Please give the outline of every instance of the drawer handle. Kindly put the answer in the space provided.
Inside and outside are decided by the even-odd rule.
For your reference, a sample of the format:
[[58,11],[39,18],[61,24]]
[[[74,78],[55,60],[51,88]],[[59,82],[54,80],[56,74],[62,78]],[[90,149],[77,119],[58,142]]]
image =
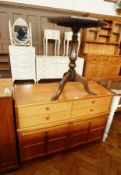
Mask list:
[[93,112],[93,109],[90,109],[91,112]]
[[93,105],[95,102],[96,101],[92,101]]
[[49,110],[51,108],[47,107],[46,106],[46,110]]
[[44,118],[47,120],[49,120],[50,119],[48,115],[47,117]]

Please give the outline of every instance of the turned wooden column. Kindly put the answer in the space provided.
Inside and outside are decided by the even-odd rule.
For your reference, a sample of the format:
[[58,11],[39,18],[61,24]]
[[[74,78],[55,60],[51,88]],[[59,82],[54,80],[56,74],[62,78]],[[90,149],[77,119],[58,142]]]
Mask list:
[[60,26],[69,27],[71,28],[73,33],[72,38],[71,47],[71,51],[69,55],[69,59],[70,61],[69,66],[69,70],[65,73],[64,74],[63,78],[59,83],[58,91],[57,92],[51,99],[51,100],[55,100],[60,96],[66,82],[71,81],[78,81],[82,83],[86,91],[90,94],[95,95],[95,93],[89,89],[88,85],[88,81],[84,78],[77,74],[75,70],[76,64],[77,55],[78,33],[80,30],[80,28],[84,28],[97,27],[107,25],[107,23],[97,18],[84,17],[74,16],[68,16],[66,17],[50,17],[47,19],[51,22],[56,24]]

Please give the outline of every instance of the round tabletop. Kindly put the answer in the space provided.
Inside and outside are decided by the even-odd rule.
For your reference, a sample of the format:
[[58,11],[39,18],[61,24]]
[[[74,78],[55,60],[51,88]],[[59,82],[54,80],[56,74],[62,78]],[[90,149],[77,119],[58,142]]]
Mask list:
[[65,17],[61,16],[62,17],[58,16],[60,17],[48,17],[49,22],[55,23],[56,24],[60,26],[75,28],[87,28],[94,27],[98,27],[103,26],[108,24],[104,21],[98,18],[87,17],[79,16],[63,16]]

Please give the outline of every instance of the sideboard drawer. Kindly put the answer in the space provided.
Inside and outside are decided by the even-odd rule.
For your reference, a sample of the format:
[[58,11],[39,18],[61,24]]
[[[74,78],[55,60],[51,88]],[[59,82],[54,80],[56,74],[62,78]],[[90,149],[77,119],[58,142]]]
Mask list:
[[108,113],[108,104],[107,106],[105,105],[103,106],[96,106],[81,108],[75,109],[72,111],[71,118],[77,118],[75,117],[79,118],[77,117],[81,118],[82,117],[83,119],[83,116],[86,120],[86,114],[88,118],[88,115],[94,114],[103,113],[103,112]]
[[78,100],[73,102],[73,109],[83,108],[88,107],[99,106],[104,105],[102,106],[107,105],[105,106],[109,105],[110,105],[110,104],[112,97],[102,97],[100,98],[94,98],[88,99]]
[[74,101],[73,104],[71,116],[71,118],[80,117],[86,116],[87,115],[102,113],[108,113],[110,104],[111,102],[111,97],[103,97],[101,98],[97,98],[89,99]]
[[64,102],[62,103],[58,103],[43,105],[30,106],[20,107],[17,109],[18,117],[19,115],[18,122],[19,128],[31,127],[32,126],[40,125],[48,123],[55,122],[62,120],[65,120],[70,118],[70,114],[72,103],[70,102]]

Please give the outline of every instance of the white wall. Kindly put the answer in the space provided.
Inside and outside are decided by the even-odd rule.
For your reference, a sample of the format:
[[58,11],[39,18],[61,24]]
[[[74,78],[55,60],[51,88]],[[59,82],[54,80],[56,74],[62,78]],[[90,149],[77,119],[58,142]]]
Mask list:
[[115,12],[114,8],[114,4],[110,2],[107,2],[103,0],[34,0],[36,1],[30,0],[4,0],[4,1],[21,3],[35,5],[39,5],[49,7],[51,7],[63,9],[75,10],[76,11],[89,12],[102,14],[109,15],[116,15]]

